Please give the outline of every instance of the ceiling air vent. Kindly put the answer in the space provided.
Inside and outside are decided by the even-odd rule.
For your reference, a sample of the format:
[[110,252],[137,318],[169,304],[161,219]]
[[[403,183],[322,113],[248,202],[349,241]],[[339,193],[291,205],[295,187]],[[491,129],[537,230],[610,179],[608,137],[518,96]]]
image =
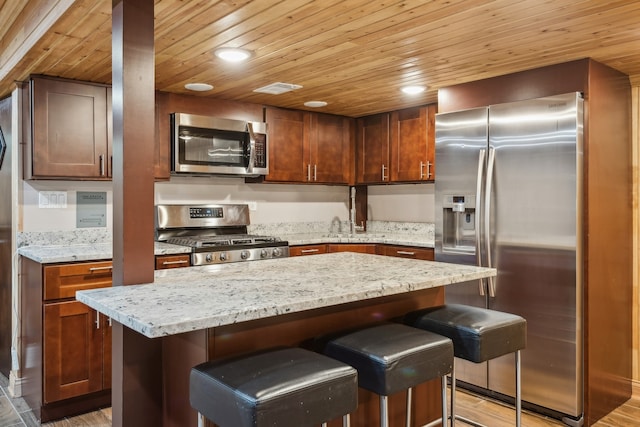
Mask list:
[[254,90],[253,92],[266,93],[275,95],[284,93],[298,89],[303,87],[299,85],[287,83],[277,82]]

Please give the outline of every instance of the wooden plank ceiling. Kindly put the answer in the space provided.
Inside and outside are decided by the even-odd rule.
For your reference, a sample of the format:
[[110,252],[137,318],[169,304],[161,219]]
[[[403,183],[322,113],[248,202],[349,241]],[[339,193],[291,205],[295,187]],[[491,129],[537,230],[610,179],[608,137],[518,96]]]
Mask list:
[[[214,90],[197,95],[302,109],[304,101],[321,100],[329,104],[320,111],[355,117],[437,101],[437,89],[450,85],[587,57],[600,61],[635,78],[640,74],[640,1],[618,0],[400,0],[224,0],[214,1],[155,0],[156,29],[156,89],[163,91],[195,94],[184,89],[185,83],[200,82],[213,84]],[[25,80],[32,73],[105,83],[111,83],[111,0],[61,0],[44,2],[33,0],[0,0],[0,97],[8,95],[15,81]],[[229,66],[212,55],[217,47],[242,47],[254,52],[252,58],[241,65]],[[303,88],[285,94],[271,95],[254,93],[253,89],[275,82],[300,84]],[[409,84],[428,85],[428,91],[410,98],[399,91],[400,86]]]

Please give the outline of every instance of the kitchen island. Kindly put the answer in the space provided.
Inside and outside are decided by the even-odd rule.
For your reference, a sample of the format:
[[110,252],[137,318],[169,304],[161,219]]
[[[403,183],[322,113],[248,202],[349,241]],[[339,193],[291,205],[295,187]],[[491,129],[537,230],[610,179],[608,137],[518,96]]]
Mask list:
[[[127,352],[135,352],[135,345],[158,345],[162,355],[157,355],[160,379],[150,374],[141,374],[140,383],[146,394],[154,388],[144,384],[150,377],[163,391],[154,397],[164,426],[196,426],[196,414],[188,404],[188,374],[191,367],[204,361],[280,345],[312,346],[315,337],[398,317],[411,310],[443,303],[445,285],[496,275],[493,269],[343,252],[307,257],[279,259],[258,262],[157,271],[153,284],[125,286],[78,292],[76,298],[122,325],[129,338],[122,350],[127,360]],[[437,416],[439,405],[438,385],[434,383],[416,389],[415,425],[422,425]],[[363,391],[351,425],[358,426],[374,425],[377,419],[377,398]],[[153,361],[133,358],[140,365],[126,367],[127,375],[152,370]],[[403,396],[393,396],[391,414],[393,419],[402,419],[404,410]],[[113,394],[114,411],[128,398]],[[158,425],[158,419],[142,413],[139,420],[149,420],[149,424]]]

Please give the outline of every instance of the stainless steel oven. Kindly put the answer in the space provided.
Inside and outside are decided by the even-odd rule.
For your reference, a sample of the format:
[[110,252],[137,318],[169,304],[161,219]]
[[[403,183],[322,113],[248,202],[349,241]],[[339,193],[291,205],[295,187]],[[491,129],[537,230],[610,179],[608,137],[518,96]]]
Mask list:
[[234,120],[174,112],[171,116],[172,140],[172,174],[231,175],[249,177],[254,177],[268,174],[268,152],[266,123]]
[[203,265],[271,259],[289,257],[289,243],[275,236],[253,235],[247,233],[247,227],[250,222],[248,204],[208,204],[204,205],[156,205],[156,240],[163,242],[191,247],[191,265]]

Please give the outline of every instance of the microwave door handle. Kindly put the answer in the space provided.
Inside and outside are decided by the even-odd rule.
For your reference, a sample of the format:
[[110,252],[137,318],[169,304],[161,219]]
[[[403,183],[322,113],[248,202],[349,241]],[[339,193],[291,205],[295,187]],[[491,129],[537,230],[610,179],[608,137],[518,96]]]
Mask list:
[[254,170],[253,169],[255,162],[255,148],[256,142],[255,144],[256,139],[253,130],[252,123],[247,123],[247,127],[249,135],[250,140],[249,155],[249,159],[247,167],[247,172],[250,173]]

